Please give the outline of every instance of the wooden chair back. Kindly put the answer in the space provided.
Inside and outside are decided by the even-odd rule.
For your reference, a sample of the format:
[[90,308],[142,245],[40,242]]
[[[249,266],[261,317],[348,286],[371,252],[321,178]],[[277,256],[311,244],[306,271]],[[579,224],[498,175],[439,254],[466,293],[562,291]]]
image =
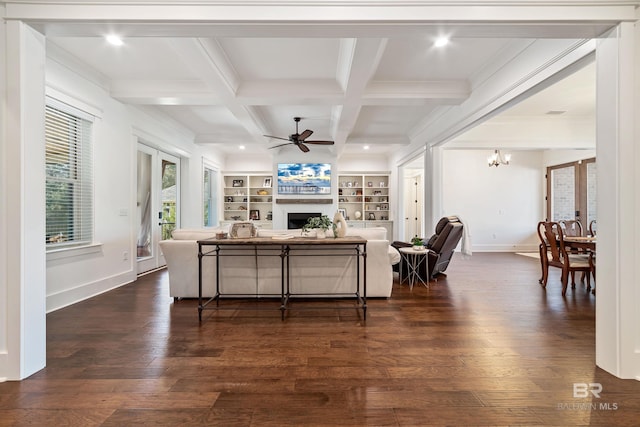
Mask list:
[[579,236],[583,236],[584,231],[581,222],[577,220],[562,220],[558,222],[563,230],[565,236],[573,236],[571,237]]
[[597,220],[591,220],[589,224],[589,234],[594,237],[597,235]]
[[563,242],[563,234],[562,227],[556,222],[546,221],[540,223],[539,227],[542,228],[544,240],[546,241],[548,249],[551,255],[549,261],[549,265],[560,267],[563,265],[563,256],[560,242]]

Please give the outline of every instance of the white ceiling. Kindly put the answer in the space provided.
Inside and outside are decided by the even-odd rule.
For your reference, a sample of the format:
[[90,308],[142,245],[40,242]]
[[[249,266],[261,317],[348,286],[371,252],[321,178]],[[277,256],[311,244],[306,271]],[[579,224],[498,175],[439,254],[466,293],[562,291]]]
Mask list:
[[[296,129],[292,117],[301,116],[300,130],[310,129],[315,132],[307,139],[335,140],[336,145],[328,149],[336,153],[362,153],[365,145],[370,147],[369,153],[389,154],[410,144],[412,135],[441,110],[462,104],[473,91],[479,77],[509,61],[516,55],[515,41],[530,40],[533,36],[548,37],[568,32],[564,26],[544,28],[521,26],[501,26],[499,31],[489,26],[374,26],[314,26],[311,31],[299,26],[273,25],[265,30],[260,24],[237,27],[162,27],[139,24],[120,25],[53,22],[34,26],[47,34],[51,55],[62,52],[94,70],[114,98],[160,112],[192,131],[198,144],[211,144],[225,153],[237,153],[241,144],[254,153],[267,153],[269,148],[284,141],[266,138],[265,134],[286,137]],[[503,115],[519,119],[556,110],[566,111],[564,116],[592,114],[594,106],[594,96],[569,81],[559,86],[559,92],[549,89],[530,101],[521,103]],[[124,45],[117,47],[108,44],[103,37],[108,28],[124,36]],[[434,48],[433,43],[439,33],[452,34],[451,43],[443,48]],[[605,27],[591,26],[587,29],[574,25],[573,36],[584,36],[586,32],[600,32]],[[324,150],[328,148],[317,146],[311,149]]]

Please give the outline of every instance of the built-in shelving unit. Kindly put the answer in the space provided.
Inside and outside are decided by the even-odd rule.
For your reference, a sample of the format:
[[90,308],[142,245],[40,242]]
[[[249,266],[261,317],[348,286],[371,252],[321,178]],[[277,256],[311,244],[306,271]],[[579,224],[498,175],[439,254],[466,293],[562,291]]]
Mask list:
[[223,223],[239,221],[255,221],[260,227],[267,228],[271,227],[272,217],[273,195],[272,175],[264,173],[257,174],[223,174],[224,185],[223,192],[224,196],[223,205]]
[[392,236],[393,229],[389,214],[390,210],[389,187],[389,174],[368,174],[346,173],[338,175],[338,209],[342,209],[350,226],[360,227],[383,226],[388,228],[388,236]]

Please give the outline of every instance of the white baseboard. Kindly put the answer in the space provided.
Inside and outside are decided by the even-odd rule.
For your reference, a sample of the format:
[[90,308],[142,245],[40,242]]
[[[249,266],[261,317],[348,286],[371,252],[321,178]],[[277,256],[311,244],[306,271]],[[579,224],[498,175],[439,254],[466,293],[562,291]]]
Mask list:
[[538,246],[533,244],[525,244],[521,245],[517,244],[485,244],[475,245],[474,243],[472,250],[474,252],[534,252],[538,253]]
[[136,273],[132,270],[78,286],[74,288],[65,290],[55,294],[47,295],[46,300],[46,312],[49,313],[84,300],[133,282],[136,280]]

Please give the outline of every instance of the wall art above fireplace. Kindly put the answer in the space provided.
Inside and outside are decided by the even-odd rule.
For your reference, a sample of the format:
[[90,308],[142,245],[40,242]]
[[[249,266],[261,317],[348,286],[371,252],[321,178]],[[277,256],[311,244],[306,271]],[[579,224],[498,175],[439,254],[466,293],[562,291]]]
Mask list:
[[327,195],[331,194],[331,163],[279,163],[277,167],[277,178],[278,194],[283,195]]

